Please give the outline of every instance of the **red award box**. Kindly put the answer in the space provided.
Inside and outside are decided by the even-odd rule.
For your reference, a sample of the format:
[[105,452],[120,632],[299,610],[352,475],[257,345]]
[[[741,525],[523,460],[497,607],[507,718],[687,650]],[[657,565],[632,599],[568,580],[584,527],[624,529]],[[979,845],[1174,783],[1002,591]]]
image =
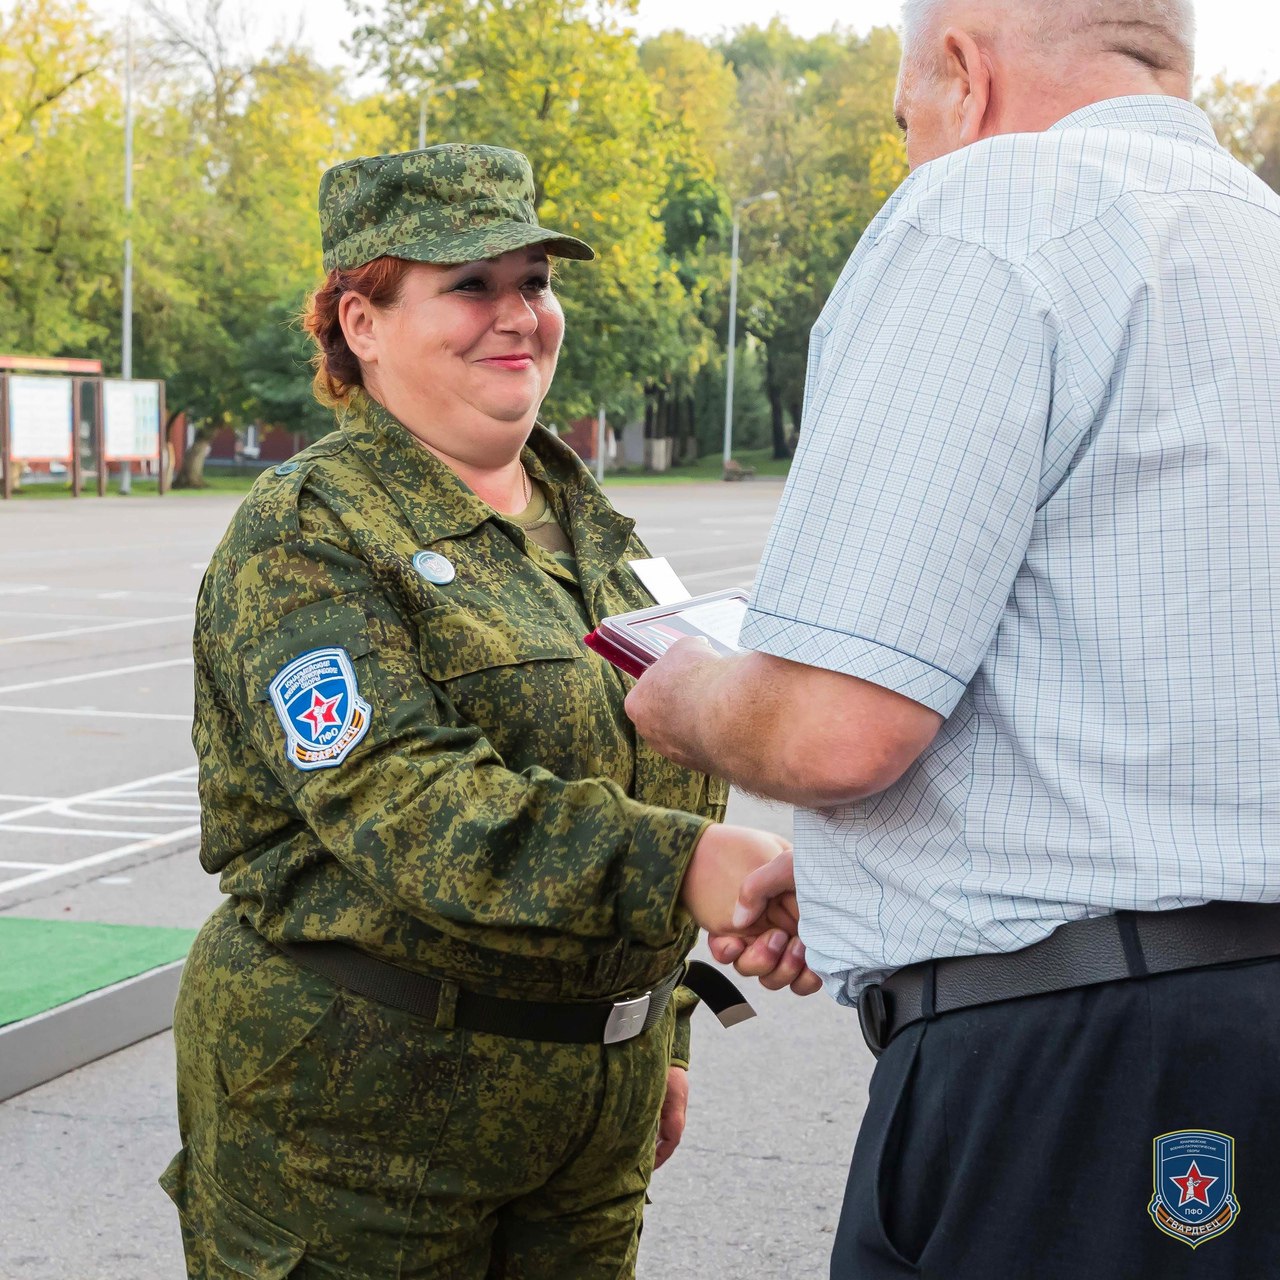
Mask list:
[[585,644],[628,674],[637,677],[679,639],[700,636],[722,654],[737,652],[737,640],[748,602],[747,593],[738,589],[712,593],[675,603],[603,618],[595,629],[584,638]]

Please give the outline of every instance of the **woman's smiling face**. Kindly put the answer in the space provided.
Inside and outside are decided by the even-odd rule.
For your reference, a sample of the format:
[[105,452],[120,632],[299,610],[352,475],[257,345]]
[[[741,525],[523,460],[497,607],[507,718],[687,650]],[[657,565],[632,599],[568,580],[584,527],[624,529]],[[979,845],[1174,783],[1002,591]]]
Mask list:
[[353,298],[342,316],[348,342],[361,362],[366,390],[425,442],[455,457],[479,463],[496,451],[508,453],[513,436],[524,442],[554,377],[564,326],[563,312],[551,287],[549,262],[544,251],[534,247],[459,266],[414,263],[406,272],[397,304],[376,309],[363,299]]

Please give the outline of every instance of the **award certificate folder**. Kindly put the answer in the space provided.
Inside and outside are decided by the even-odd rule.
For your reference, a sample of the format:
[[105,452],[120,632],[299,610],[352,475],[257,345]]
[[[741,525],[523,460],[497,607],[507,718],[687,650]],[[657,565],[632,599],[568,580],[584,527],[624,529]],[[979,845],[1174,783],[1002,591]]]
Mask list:
[[737,640],[748,602],[747,593],[734,589],[701,596],[675,603],[604,618],[594,630],[584,638],[585,644],[628,674],[637,677],[679,640],[689,637],[699,637],[709,642],[719,653],[727,655],[738,651]]

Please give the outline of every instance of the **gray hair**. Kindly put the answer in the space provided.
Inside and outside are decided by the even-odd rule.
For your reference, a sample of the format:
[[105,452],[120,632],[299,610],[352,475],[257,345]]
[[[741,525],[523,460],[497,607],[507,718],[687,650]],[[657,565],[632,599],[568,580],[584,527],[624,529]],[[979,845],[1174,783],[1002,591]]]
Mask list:
[[[1194,54],[1195,22],[1194,0],[1008,0],[1000,6],[993,2],[972,4],[989,20],[1000,17],[1000,29],[989,31],[991,37],[1017,36],[1042,49],[1052,49],[1067,42],[1077,48],[1090,46],[1125,53],[1150,65],[1162,67],[1176,61],[1190,69]],[[950,5],[964,12],[964,0],[904,0],[902,15],[902,41],[905,60],[915,60],[918,45],[930,26]]]

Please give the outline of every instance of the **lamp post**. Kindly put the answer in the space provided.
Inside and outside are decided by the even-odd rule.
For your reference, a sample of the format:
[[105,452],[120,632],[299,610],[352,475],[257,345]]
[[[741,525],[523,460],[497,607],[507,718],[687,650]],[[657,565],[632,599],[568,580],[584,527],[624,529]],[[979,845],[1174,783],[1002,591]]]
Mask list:
[[778,192],[770,190],[737,202],[734,206],[732,229],[731,272],[724,433],[723,464],[727,468],[731,459],[732,445],[733,405],[735,368],[737,293],[740,229],[742,213],[751,205],[779,199]]
[[419,111],[418,146],[420,150],[426,148],[426,134],[427,102],[429,98],[445,92],[477,90],[480,86],[479,81],[473,78],[463,80],[444,85],[436,86],[429,85],[424,87],[420,94]]
[[[126,36],[125,112],[124,139],[124,203],[125,231],[122,300],[122,336],[121,369],[123,380],[132,379],[133,269],[132,222],[133,194],[133,56],[132,11],[127,17]],[[125,496],[131,492],[132,461],[123,461],[120,466],[120,493]],[[106,461],[105,456],[97,459],[98,466],[105,473]],[[98,395],[102,397],[103,391],[99,386]]]

